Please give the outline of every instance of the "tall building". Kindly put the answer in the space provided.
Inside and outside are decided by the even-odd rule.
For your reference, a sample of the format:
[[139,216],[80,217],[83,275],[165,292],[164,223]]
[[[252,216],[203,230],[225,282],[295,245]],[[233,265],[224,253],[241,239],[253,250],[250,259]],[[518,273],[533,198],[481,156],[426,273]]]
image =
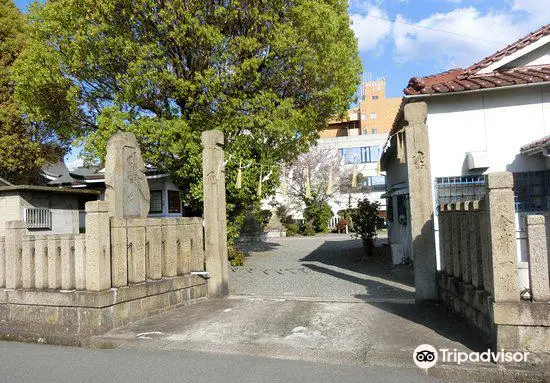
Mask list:
[[362,98],[359,104],[357,119],[359,118],[362,134],[388,134],[391,129],[397,112],[401,103],[401,98],[386,98],[386,82],[384,78],[372,81],[364,82],[363,87]]

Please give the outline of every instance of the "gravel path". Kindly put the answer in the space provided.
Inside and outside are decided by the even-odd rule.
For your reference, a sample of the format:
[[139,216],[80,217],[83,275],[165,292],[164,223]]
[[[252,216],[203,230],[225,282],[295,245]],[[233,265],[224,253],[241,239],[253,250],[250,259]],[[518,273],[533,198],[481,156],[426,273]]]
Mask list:
[[296,237],[272,239],[267,243],[242,244],[240,248],[250,253],[243,266],[230,268],[231,293],[237,295],[246,295],[272,297],[292,297],[317,298],[321,300],[352,301],[362,301],[414,299],[414,289],[412,269],[408,266],[391,266],[388,248],[379,241],[375,256],[370,258],[364,257],[361,241],[344,234],[326,234],[313,237]]

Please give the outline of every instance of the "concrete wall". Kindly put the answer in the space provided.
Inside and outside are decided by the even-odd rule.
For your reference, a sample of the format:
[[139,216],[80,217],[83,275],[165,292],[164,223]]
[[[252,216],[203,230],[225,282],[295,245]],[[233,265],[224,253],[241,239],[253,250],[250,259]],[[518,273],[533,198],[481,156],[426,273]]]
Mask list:
[[[433,177],[455,176],[503,171],[517,172],[541,170],[547,169],[541,159],[519,155],[520,146],[550,134],[550,86],[540,86],[520,89],[488,91],[482,93],[434,97],[427,101],[428,107],[427,123],[430,141],[430,154],[432,162],[431,172]],[[469,172],[464,165],[466,153],[472,151],[486,151],[491,167]]]
[[0,235],[3,235],[4,231],[5,223],[11,220],[24,220],[24,208],[46,208],[50,209],[52,216],[52,225],[51,229],[36,229],[28,230],[26,234],[74,234],[79,232],[79,197],[71,194],[52,193],[48,193],[37,191],[7,191],[0,193]]
[[110,218],[106,203],[102,201],[86,203],[86,234],[40,235],[27,235],[25,222],[12,220],[6,224],[5,236],[0,236],[0,338],[32,339],[36,335],[60,343],[79,343],[81,335],[92,335],[155,313],[205,298],[207,294],[206,280],[190,273],[205,271],[202,218],[123,219]]

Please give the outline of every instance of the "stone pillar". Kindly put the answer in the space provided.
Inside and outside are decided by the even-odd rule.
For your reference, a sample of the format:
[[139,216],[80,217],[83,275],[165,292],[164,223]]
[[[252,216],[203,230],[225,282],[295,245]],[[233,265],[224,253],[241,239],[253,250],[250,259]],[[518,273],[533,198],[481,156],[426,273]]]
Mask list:
[[546,302],[550,301],[550,293],[548,261],[548,255],[545,220],[545,217],[541,215],[528,215],[526,219],[527,236],[529,259],[529,271],[532,299],[537,302]]
[[406,150],[410,203],[410,213],[411,217],[409,221],[412,240],[412,254],[414,265],[414,274],[416,294],[416,300],[437,300],[436,265],[435,236],[434,229],[434,210],[432,188],[433,181],[431,177],[430,153],[428,132],[426,124],[427,112],[427,105],[423,102],[405,104],[404,117],[408,124],[405,131],[406,139]]
[[5,270],[6,288],[11,289],[22,288],[22,238],[27,227],[23,221],[7,221],[5,228],[5,249],[6,255]]
[[92,201],[85,204],[86,213],[86,289],[90,291],[101,291],[110,289],[111,285],[111,262],[110,239],[110,224],[108,206],[105,201]]
[[0,288],[5,287],[5,238],[4,236],[0,236]]
[[513,188],[513,175],[507,171],[487,174],[487,210],[489,229],[489,246],[491,257],[492,289],[489,291],[493,297],[495,302],[519,302],[520,298],[517,279],[517,257],[515,233],[515,209]]
[[208,283],[208,293],[210,297],[222,297],[229,294],[228,276],[227,238],[225,184],[225,173],[223,167],[224,157],[223,148],[224,139],[222,131],[212,130],[202,133],[203,154],[202,152],[203,168],[204,219],[205,241],[205,256],[206,270],[212,273]]

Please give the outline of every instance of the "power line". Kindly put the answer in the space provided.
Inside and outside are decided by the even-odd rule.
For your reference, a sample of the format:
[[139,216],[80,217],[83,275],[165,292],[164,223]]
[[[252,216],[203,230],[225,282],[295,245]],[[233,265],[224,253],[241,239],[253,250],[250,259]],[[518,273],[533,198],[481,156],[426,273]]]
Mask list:
[[392,20],[386,17],[378,16],[368,14],[365,16],[369,17],[388,21],[402,24],[418,28],[426,29],[439,32],[453,35],[466,38],[473,39],[490,43],[499,45],[504,46],[508,45],[508,44],[485,39],[469,35],[462,34],[444,30],[439,29],[431,27],[414,24],[403,21],[396,20]]

